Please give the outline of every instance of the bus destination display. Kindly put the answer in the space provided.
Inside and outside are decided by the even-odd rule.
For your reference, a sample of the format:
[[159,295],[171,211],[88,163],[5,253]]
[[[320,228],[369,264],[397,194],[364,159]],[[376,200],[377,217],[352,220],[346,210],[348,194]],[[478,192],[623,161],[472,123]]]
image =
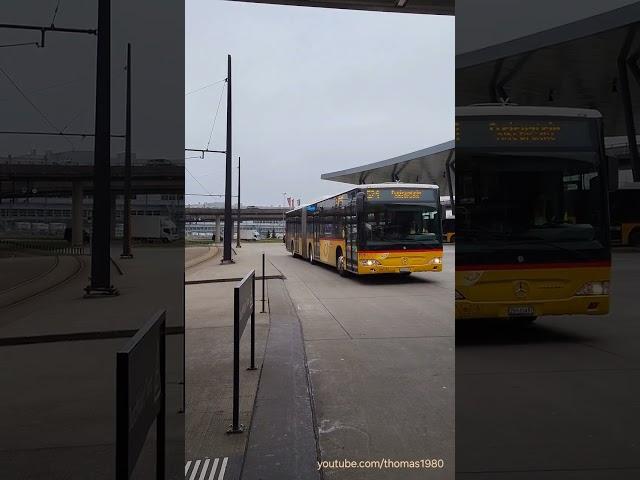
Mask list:
[[456,148],[485,148],[538,147],[583,148],[592,146],[592,141],[589,134],[589,122],[582,119],[577,120],[521,119],[468,118],[456,120],[455,129]]
[[405,202],[422,202],[426,201],[431,202],[435,200],[435,194],[436,190],[432,189],[387,188],[382,189],[366,189],[367,201],[372,202]]

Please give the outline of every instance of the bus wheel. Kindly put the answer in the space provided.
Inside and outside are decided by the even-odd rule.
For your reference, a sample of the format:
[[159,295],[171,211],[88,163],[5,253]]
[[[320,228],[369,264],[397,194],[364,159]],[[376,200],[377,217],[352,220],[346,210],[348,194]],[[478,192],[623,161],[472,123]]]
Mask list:
[[309,262],[312,264],[314,264],[314,255],[313,248],[310,243],[309,246]]
[[296,256],[294,248],[294,242],[291,242],[291,249],[290,249],[292,256]]
[[640,247],[640,230],[635,229],[631,232],[628,238],[628,242],[630,246]]
[[344,256],[340,254],[337,259],[336,262],[336,267],[338,272],[340,276],[345,277],[347,272],[346,271],[345,260]]

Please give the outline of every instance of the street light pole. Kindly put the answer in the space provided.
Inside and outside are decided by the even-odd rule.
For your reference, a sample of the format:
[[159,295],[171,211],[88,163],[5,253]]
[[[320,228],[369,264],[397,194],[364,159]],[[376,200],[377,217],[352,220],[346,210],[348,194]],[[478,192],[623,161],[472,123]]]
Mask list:
[[98,29],[96,61],[96,100],[95,121],[93,199],[90,284],[85,289],[85,297],[108,296],[118,295],[118,290],[111,285],[110,270],[110,224],[111,220],[110,163],[110,33],[111,26],[110,15],[110,0],[98,0]]
[[131,43],[127,44],[127,64],[126,69],[127,73],[126,108],[125,145],[125,162],[124,195],[123,218],[123,250],[120,258],[127,259],[133,258],[131,250],[131,236],[130,213],[131,191]]
[[232,104],[232,82],[231,59],[231,55],[228,55],[227,98],[227,111],[226,146],[225,152],[226,156],[225,200],[224,227],[223,258],[221,263],[233,263],[231,254],[232,250],[231,246],[233,233],[232,202]]
[[239,156],[238,161],[238,180],[237,217],[237,238],[236,247],[241,249],[241,241],[240,237],[241,227],[241,199],[240,195],[241,183],[241,166],[240,162],[241,160]]

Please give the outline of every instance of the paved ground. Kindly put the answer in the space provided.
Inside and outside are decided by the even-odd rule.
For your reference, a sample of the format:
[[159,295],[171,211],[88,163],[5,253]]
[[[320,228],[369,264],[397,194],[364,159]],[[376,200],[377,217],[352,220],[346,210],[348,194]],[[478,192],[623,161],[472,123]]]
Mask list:
[[214,258],[220,253],[220,247],[216,245],[197,246],[193,245],[190,245],[185,248],[185,269],[189,270],[199,264]]
[[[342,278],[332,269],[308,264],[303,260],[291,257],[281,244],[244,244],[233,265],[219,265],[219,258],[188,269],[187,280],[220,279],[240,276],[251,268],[259,267],[261,251],[267,254],[267,275],[285,274],[286,280],[268,280],[270,323],[266,316],[257,317],[258,365],[264,363],[258,387],[256,372],[241,371],[241,422],[252,427],[249,434],[229,436],[224,433],[231,415],[231,293],[234,281],[187,286],[187,460],[191,460],[187,478],[200,478],[205,459],[229,458],[224,479],[237,478],[237,466],[244,457],[243,479],[309,479],[316,475],[318,455],[321,460],[399,460],[444,459],[445,469],[428,472],[422,469],[324,469],[322,473],[326,479],[394,479],[453,478],[453,361],[453,249],[447,248],[444,273],[420,274],[410,277]],[[241,362],[247,364],[246,335]],[[202,461],[195,470],[196,458]]]
[[291,257],[282,247],[274,246],[270,252],[272,261],[286,276],[285,285],[302,324],[309,373],[311,380],[321,460],[414,460],[432,458],[444,458],[445,469],[435,471],[400,469],[365,470],[355,469],[323,469],[324,479],[396,479],[453,478],[454,402],[453,248],[446,248],[444,273],[415,274],[410,277],[341,277],[331,268],[313,265],[301,259]]
[[[122,293],[118,297],[86,300],[81,297],[89,275],[89,257],[81,257],[81,270],[53,288],[12,306],[0,308],[0,364],[12,367],[0,369],[0,384],[3,393],[0,397],[0,478],[57,480],[62,479],[113,479],[115,456],[115,354],[128,342],[127,338],[97,338],[90,340],[66,340],[70,334],[84,332],[108,332],[121,329],[138,329],[157,309],[166,308],[168,326],[182,325],[182,270],[184,260],[182,248],[145,248],[135,248],[135,258],[121,263],[124,275],[113,272],[113,283]],[[182,335],[170,335],[167,347],[167,389],[168,465],[182,465],[184,461],[182,401]],[[12,276],[15,259],[3,258],[0,262],[1,284],[6,290],[14,277],[16,284],[29,276]],[[148,466],[153,464],[153,432],[149,437],[144,457],[135,473],[136,478],[148,478]],[[57,335],[55,342],[8,345],[8,338],[42,336]],[[118,258],[120,248],[114,248],[113,257]],[[51,257],[41,264],[51,265]],[[64,257],[63,263],[72,258]]]
[[[209,471],[213,466],[214,458],[227,459],[224,480],[238,478],[248,433],[233,435],[225,434],[232,420],[233,344],[233,289],[237,282],[220,281],[220,282],[186,286],[186,376],[187,394],[185,428],[186,460],[191,462],[186,478],[200,478],[207,458]],[[186,281],[215,279],[220,280],[242,277],[253,268],[261,275],[261,244],[245,244],[234,257],[235,264],[220,265],[220,255],[197,264],[186,271]],[[248,326],[241,341],[240,378],[240,422],[247,427],[250,423],[260,371],[246,371],[249,364],[249,331]],[[256,284],[256,364],[261,367],[268,331],[268,316],[261,313],[261,284]],[[265,274],[272,275],[280,273],[267,261]],[[201,459],[198,470],[195,463]],[[223,463],[219,460],[218,471]]]
[[505,323],[477,322],[456,323],[456,451],[458,478],[474,480],[497,479],[534,480],[616,480],[640,478],[640,348],[640,326],[637,301],[640,282],[640,251],[615,251],[613,258],[612,309],[608,316],[574,316],[541,318],[530,329],[506,328]]

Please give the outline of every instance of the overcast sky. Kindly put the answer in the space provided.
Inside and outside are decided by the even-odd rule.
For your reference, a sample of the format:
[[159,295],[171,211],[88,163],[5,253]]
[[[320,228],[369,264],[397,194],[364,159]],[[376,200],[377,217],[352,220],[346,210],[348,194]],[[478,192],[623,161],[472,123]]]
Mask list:
[[[344,189],[344,184],[320,180],[320,174],[386,159],[453,139],[454,71],[454,17],[415,15],[251,4],[205,0],[186,1],[185,90],[190,92],[226,77],[226,53],[233,56],[234,167],[242,156],[242,199],[244,204],[282,205],[283,193],[307,201]],[[187,147],[204,148],[207,144],[222,87],[222,83],[185,96],[185,140]],[[193,158],[185,160],[187,167],[202,185],[186,174],[186,193],[224,193],[224,155],[209,154],[204,160]],[[226,102],[223,98],[209,148],[224,150]],[[189,196],[187,202],[212,201],[208,198]]]
[[[184,79],[182,75],[183,35],[183,6],[176,2],[159,2],[155,0],[111,0],[111,134],[124,134],[125,81],[126,45],[132,43],[132,151],[141,159],[157,157],[175,159],[182,157],[183,139],[174,132],[182,130]],[[0,130],[39,131],[94,132],[95,109],[96,38],[90,35],[49,32],[46,37],[46,48],[31,46],[0,47]],[[73,28],[95,28],[97,23],[97,0],[16,0],[0,3],[0,19],[8,24],[50,25],[54,20],[55,26]],[[41,154],[46,151],[93,150],[93,138],[0,135],[0,155],[22,155],[34,150]],[[0,46],[40,41],[39,31],[0,29]],[[113,139],[110,152],[115,156],[124,150],[122,139]]]

